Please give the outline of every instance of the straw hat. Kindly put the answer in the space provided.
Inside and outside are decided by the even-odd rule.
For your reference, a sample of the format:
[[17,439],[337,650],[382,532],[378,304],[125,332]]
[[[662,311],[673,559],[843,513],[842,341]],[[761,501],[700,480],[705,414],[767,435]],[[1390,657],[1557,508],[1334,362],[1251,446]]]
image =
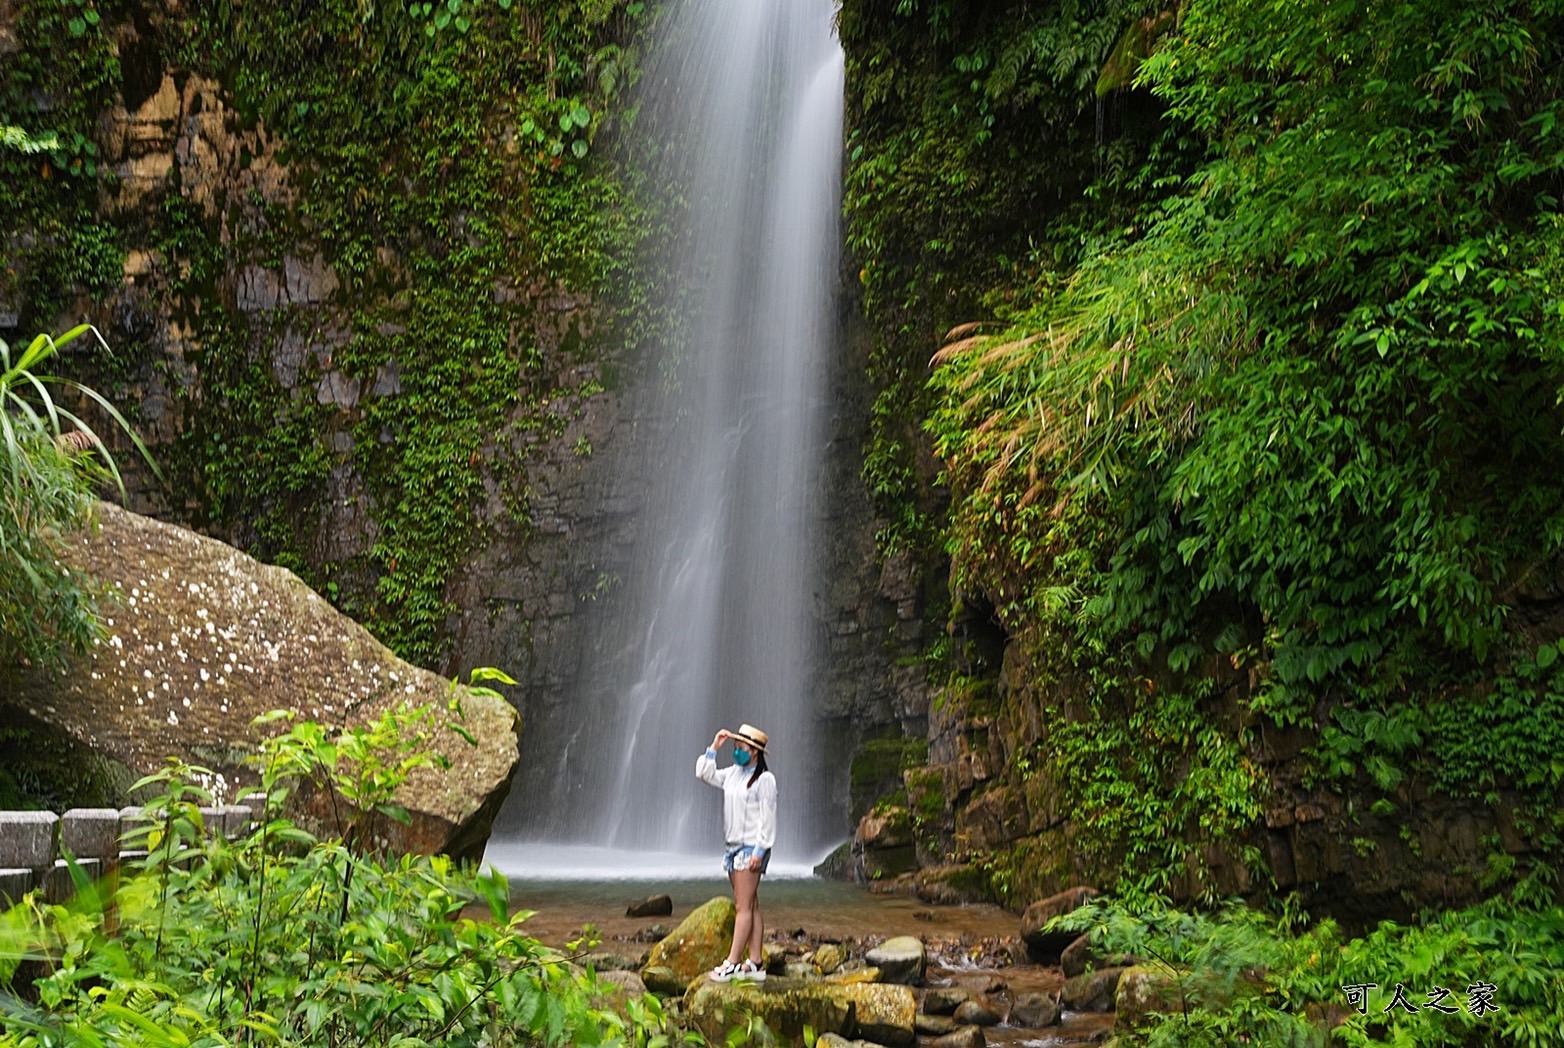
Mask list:
[[755,749],[763,753],[767,752],[767,746],[769,739],[767,733],[744,722],[736,732],[730,733],[734,738],[741,740]]

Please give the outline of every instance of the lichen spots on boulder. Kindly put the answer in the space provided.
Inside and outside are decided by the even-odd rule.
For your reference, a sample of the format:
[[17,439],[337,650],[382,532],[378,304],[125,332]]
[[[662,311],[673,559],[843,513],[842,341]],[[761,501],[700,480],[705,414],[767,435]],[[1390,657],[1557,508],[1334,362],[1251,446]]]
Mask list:
[[[285,569],[264,565],[222,542],[103,503],[96,512],[99,527],[73,536],[64,555],[69,566],[111,587],[101,606],[105,635],[61,675],[30,674],[9,701],[134,771],[146,772],[173,754],[222,772],[230,783],[248,781],[241,764],[263,738],[253,719],[278,708],[330,726],[359,725],[394,704],[434,705],[443,712],[452,694],[448,680],[404,662]],[[415,820],[397,833],[400,850],[477,854],[508,787],[517,758],[518,717],[508,702],[462,691],[463,727],[477,745],[442,727],[430,746],[451,760],[450,769],[418,768],[398,796]]]

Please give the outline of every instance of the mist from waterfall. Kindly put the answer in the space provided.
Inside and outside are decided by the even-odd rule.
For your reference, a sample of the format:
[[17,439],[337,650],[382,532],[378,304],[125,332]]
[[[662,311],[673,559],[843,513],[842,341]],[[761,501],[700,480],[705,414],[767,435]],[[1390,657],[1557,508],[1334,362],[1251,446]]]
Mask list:
[[642,83],[643,110],[635,133],[657,144],[654,183],[671,188],[680,218],[662,276],[678,335],[660,362],[654,440],[640,549],[606,619],[597,661],[583,673],[584,693],[570,700],[572,729],[551,748],[560,796],[537,800],[549,823],[531,829],[540,839],[703,855],[721,846],[720,798],[693,777],[693,762],[718,728],[749,722],[771,734],[770,763],[781,787],[778,857],[795,862],[829,844],[843,819],[828,797],[812,703],[821,627],[811,619],[816,511],[831,347],[836,331],[844,57],[833,32],[834,0],[684,0],[667,14]]

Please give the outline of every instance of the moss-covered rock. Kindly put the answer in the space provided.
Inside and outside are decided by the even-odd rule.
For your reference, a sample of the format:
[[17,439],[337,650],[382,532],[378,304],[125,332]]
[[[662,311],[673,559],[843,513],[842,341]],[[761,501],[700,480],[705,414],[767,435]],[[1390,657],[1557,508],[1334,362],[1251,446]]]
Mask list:
[[723,1042],[729,1030],[759,1021],[786,1043],[802,1044],[806,1026],[819,1035],[829,1033],[886,1045],[911,1045],[915,1039],[916,998],[908,987],[879,984],[835,984],[770,979],[764,984],[719,984],[704,980],[691,985],[684,1002],[690,1023],[713,1043]]
[[1182,1010],[1182,996],[1176,978],[1166,969],[1143,964],[1124,969],[1118,980],[1114,1001],[1118,1024],[1125,1030],[1132,1030],[1152,1013],[1177,1014]]
[[654,968],[666,968],[673,972],[682,986],[723,961],[731,948],[736,914],[734,903],[728,897],[715,897],[692,911],[670,934],[653,946],[642,974],[648,985],[653,986],[653,978],[647,974]]
[[691,987],[685,999],[686,1016],[690,1024],[713,1044],[724,1044],[729,1030],[746,1027],[758,1021],[789,1044],[803,1045],[806,1026],[817,1034],[832,1033],[843,1036],[854,1035],[856,1002],[845,994],[845,988],[820,985],[773,985],[769,982],[760,986],[721,984],[705,981]]
[[874,983],[857,983],[839,986],[840,995],[854,1003],[857,1036],[876,1043],[886,1045],[911,1045],[915,1038],[916,1000],[912,990],[905,986]]

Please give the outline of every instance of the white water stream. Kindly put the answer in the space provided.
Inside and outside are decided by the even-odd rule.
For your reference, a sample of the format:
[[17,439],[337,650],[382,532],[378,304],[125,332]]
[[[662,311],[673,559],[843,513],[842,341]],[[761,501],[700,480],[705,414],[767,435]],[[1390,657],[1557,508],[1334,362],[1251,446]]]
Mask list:
[[[652,473],[654,497],[644,508],[643,544],[597,649],[603,657],[587,670],[573,730],[553,742],[558,796],[525,800],[547,819],[526,832],[541,841],[606,847],[602,867],[633,860],[634,852],[711,857],[721,846],[720,795],[693,778],[693,762],[718,728],[749,722],[771,734],[770,764],[779,779],[781,823],[775,867],[812,861],[839,834],[846,800],[827,797],[812,701],[820,626],[811,621],[816,510],[838,275],[843,57],[833,32],[834,0],[683,0],[668,15],[648,65],[638,132],[661,144],[659,183],[676,187],[683,220],[666,271],[679,338],[663,360]],[[513,872],[527,865],[527,848],[507,850]]]

